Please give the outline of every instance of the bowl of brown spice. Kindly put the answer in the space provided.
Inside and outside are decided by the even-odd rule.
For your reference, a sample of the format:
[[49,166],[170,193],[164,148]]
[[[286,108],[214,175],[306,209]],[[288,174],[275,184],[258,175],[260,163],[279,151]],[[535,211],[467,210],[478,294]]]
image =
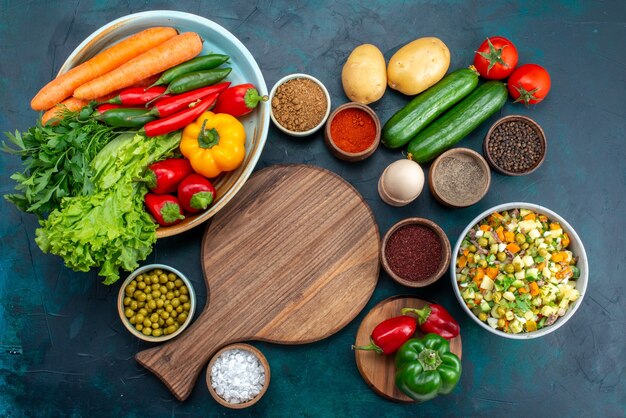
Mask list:
[[483,157],[475,151],[465,148],[453,148],[440,155],[430,167],[428,180],[430,189],[435,199],[444,205],[457,208],[470,206],[482,199],[489,189],[491,177],[489,166]]
[[313,134],[323,126],[330,114],[331,104],[330,96],[325,86],[316,78],[306,74],[296,73],[284,77],[277,82],[270,92],[271,111],[270,116],[275,125],[286,134],[293,136],[301,137]]
[[381,263],[384,269],[392,279],[403,285],[414,288],[423,287],[431,284],[441,278],[449,266],[451,257],[451,248],[449,240],[444,231],[435,222],[422,218],[407,218],[393,225],[383,237],[381,249]]
[[547,142],[545,134],[539,124],[530,118],[520,115],[510,115],[497,120],[489,130],[483,142],[483,153],[490,166],[496,171],[504,175],[517,176],[525,175],[533,172],[544,162],[547,150]]

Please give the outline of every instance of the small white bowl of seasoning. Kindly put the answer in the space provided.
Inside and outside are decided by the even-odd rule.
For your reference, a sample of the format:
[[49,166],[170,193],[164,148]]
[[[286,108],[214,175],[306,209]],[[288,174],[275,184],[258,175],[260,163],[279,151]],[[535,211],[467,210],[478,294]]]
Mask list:
[[391,163],[383,172],[378,183],[378,189],[381,199],[386,203],[393,206],[404,206],[412,202],[421,194],[425,180],[423,170],[419,164],[409,159],[403,159]]
[[325,123],[330,113],[331,107],[330,95],[323,83],[313,76],[301,73],[294,73],[281,78],[273,87],[270,92],[270,116],[272,121],[280,130],[289,135],[299,137],[311,135],[320,129]]
[[242,343],[236,343],[224,347],[215,354],[209,363],[206,376],[206,381],[208,389],[213,398],[221,405],[233,409],[242,409],[257,403],[266,392],[270,381],[270,369],[268,361],[260,351],[251,345]]

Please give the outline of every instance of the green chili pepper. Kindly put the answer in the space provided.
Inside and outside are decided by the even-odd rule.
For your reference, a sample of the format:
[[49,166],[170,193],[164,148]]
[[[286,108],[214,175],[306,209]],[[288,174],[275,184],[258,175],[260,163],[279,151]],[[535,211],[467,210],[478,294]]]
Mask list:
[[461,362],[457,356],[449,351],[449,342],[439,335],[431,333],[420,339],[411,339],[404,343],[395,355],[396,373],[396,386],[409,397],[417,401],[426,401],[434,398],[440,394],[445,395],[450,393],[458,383],[462,371]]
[[215,84],[219,82],[229,75],[232,69],[230,68],[225,68],[221,69],[217,69],[200,71],[193,72],[179,76],[170,83],[164,94],[170,93],[177,94],[183,93],[203,87]]
[[100,121],[109,126],[115,127],[136,128],[141,128],[147,123],[157,119],[157,117],[146,113],[146,109],[138,108],[114,108],[102,111],[100,106],[92,115],[95,119]]
[[180,76],[197,71],[214,69],[224,63],[230,58],[228,55],[216,54],[210,54],[208,55],[200,56],[176,66],[164,72],[158,80],[150,86],[154,86],[168,84]]

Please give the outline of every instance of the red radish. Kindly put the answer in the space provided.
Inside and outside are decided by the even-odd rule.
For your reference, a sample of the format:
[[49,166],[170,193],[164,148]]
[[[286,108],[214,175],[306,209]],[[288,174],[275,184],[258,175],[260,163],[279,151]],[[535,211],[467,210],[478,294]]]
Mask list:
[[148,186],[151,191],[156,194],[165,194],[175,192],[181,181],[194,172],[189,160],[182,158],[172,158],[154,163],[148,167]]
[[144,198],[145,204],[149,212],[155,219],[160,226],[169,226],[180,222],[184,217],[179,201],[175,196],[169,195],[158,195],[150,193],[147,193]]
[[253,84],[248,83],[230,87],[221,94],[213,111],[215,113],[225,113],[237,117],[245,115],[253,111],[257,106],[259,102],[268,100],[268,95],[260,96]]
[[216,195],[216,190],[209,180],[202,176],[194,173],[186,177],[178,186],[178,198],[184,210],[190,213],[196,213],[204,210],[213,203]]

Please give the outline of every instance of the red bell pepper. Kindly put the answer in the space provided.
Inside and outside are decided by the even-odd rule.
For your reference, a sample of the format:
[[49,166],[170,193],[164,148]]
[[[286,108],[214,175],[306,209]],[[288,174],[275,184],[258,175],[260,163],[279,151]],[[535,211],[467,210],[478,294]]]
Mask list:
[[403,315],[388,319],[382,322],[375,327],[370,337],[371,344],[364,346],[351,346],[355,350],[371,350],[375,351],[379,354],[389,355],[395,352],[408,340],[412,337],[416,330],[417,326],[416,320],[410,316]]
[[123,90],[116,96],[108,100],[106,103],[117,104],[125,106],[143,106],[161,95],[166,91],[166,87],[162,86],[157,86],[146,89],[142,87],[131,87]]
[[153,121],[145,124],[144,129],[147,136],[150,137],[162,135],[181,129],[188,125],[198,118],[203,113],[211,108],[215,103],[219,94],[220,93],[214,93],[200,100],[193,106],[165,118]]
[[145,204],[149,212],[155,219],[160,226],[168,226],[173,225],[181,221],[184,217],[181,207],[177,198],[171,195],[158,195],[150,193],[147,193],[144,198]]
[[231,87],[224,91],[220,96],[214,110],[215,113],[226,113],[236,117],[239,117],[247,114],[253,111],[257,106],[259,102],[268,100],[268,95],[260,96],[253,84],[248,83]]
[[432,304],[426,304],[422,309],[408,308],[404,308],[401,310],[402,316],[412,312],[417,315],[421,330],[425,333],[435,333],[444,338],[449,340],[459,335],[460,331],[459,325],[453,317],[440,305],[430,303]]
[[190,213],[196,213],[204,210],[213,203],[217,192],[211,182],[201,175],[195,173],[186,177],[178,186],[178,198],[184,210]]
[[224,82],[214,85],[205,87],[181,94],[172,96],[156,101],[149,113],[160,118],[163,118],[169,116],[193,106],[195,102],[208,96],[215,93],[219,94],[226,90],[231,83],[229,82]]
[[177,190],[179,184],[188,176],[194,172],[189,160],[182,158],[172,158],[161,161],[151,164],[148,168],[147,178],[148,186],[152,193],[159,194],[164,194],[171,193]]

